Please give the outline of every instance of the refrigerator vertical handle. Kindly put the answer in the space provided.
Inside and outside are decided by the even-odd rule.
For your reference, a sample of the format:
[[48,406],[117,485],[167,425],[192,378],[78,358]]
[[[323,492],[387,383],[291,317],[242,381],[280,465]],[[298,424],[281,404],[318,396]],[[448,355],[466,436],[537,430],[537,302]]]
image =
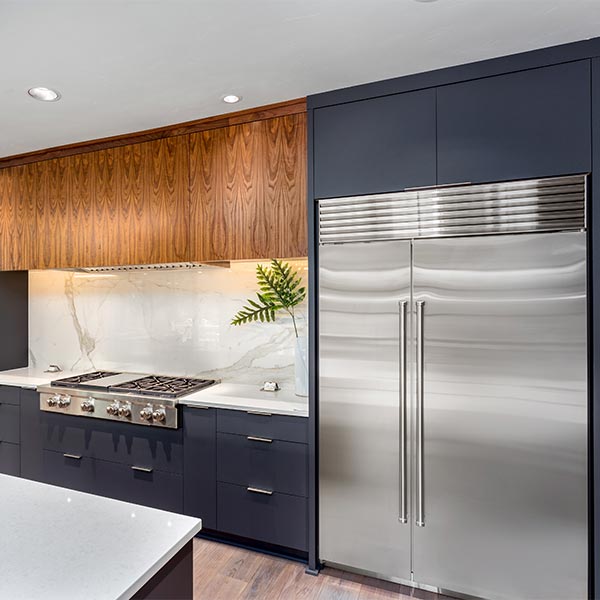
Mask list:
[[416,525],[420,527],[425,527],[424,475],[424,359],[424,331],[423,318],[425,301],[416,301],[416,308],[417,317],[416,328],[416,412]]
[[399,430],[400,434],[399,443],[400,482],[399,499],[399,522],[404,523],[408,523],[407,494],[407,382],[407,338],[406,331],[407,309],[407,301],[400,301],[399,304],[399,415]]

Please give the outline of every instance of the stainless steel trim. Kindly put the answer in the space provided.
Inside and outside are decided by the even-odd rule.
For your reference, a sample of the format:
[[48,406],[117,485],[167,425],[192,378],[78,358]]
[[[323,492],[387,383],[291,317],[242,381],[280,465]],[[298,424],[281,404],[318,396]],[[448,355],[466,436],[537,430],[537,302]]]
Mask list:
[[132,470],[146,473],[150,473],[153,472],[153,469],[151,468],[136,466],[131,466],[131,468]]
[[399,359],[399,388],[400,392],[399,405],[399,429],[400,433],[399,440],[400,487],[399,512],[399,521],[402,523],[408,523],[407,496],[407,474],[408,470],[407,459],[407,346],[406,329],[407,301],[399,301]]
[[251,487],[247,487],[247,491],[249,492],[261,494],[271,496],[273,493],[273,491],[269,490],[260,489],[260,488]]
[[67,458],[78,460],[82,460],[82,456],[68,453],[64,453],[63,455],[66,459]]
[[272,439],[259,437],[253,436],[247,436],[247,440],[252,441],[267,443],[272,443],[273,441]]
[[263,416],[272,416],[272,413],[262,411],[254,410],[249,410],[248,409],[247,414]]
[[420,527],[425,527],[424,476],[424,368],[423,318],[425,301],[416,301],[417,316],[416,331],[416,341],[417,345],[416,354],[416,368],[417,372],[416,381],[416,490],[417,495],[416,506],[416,525]]
[[423,190],[434,189],[447,188],[459,186],[470,185],[473,183],[469,181],[465,181],[463,182],[459,182],[453,183],[443,184],[432,186],[433,185],[425,186],[417,186],[409,187],[405,188],[405,191],[412,191]]
[[575,230],[586,229],[587,175],[570,176],[475,185],[459,184],[407,190],[402,192],[342,198],[323,199],[319,201],[319,240],[321,244],[349,242],[362,242],[404,239]]
[[417,582],[417,581],[387,575],[374,571],[352,567],[338,562],[327,560],[321,561],[324,566],[343,571],[360,575],[364,575],[373,578],[403,585],[416,589],[426,591],[445,596],[467,600],[485,600],[478,596],[469,595],[445,588],[441,588],[434,586]]

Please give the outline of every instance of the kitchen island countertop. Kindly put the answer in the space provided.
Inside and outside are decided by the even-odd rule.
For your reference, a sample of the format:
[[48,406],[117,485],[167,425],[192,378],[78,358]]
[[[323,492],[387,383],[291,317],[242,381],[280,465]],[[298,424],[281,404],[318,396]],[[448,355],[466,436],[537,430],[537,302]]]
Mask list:
[[201,520],[5,475],[0,475],[0,513],[3,517],[0,532],[0,598],[19,600],[42,598],[46,600],[95,599],[116,600],[130,598],[158,573],[201,529]]

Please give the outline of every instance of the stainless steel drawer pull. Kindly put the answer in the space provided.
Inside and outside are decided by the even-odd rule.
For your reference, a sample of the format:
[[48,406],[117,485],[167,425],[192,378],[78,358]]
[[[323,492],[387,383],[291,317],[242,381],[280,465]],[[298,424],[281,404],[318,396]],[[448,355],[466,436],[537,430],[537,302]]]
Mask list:
[[468,181],[463,181],[465,182],[460,182],[444,184],[423,186],[409,187],[405,188],[404,191],[413,191],[442,189],[447,188],[451,188],[457,186],[463,186],[470,185],[473,183]]
[[82,456],[80,455],[71,454],[67,453],[65,453],[62,455],[66,458],[68,458],[78,460],[82,459]]
[[253,415],[266,416],[272,416],[272,413],[262,411],[258,411],[250,410],[246,412],[248,413],[247,414]]
[[416,525],[420,527],[425,527],[424,472],[424,330],[423,317],[425,301],[416,301],[416,307],[417,311],[416,338],[417,347],[416,356],[416,457]]
[[153,472],[153,469],[151,468],[135,466],[131,466],[131,468],[132,470],[146,473],[150,473]]
[[273,441],[272,439],[259,437],[251,436],[247,436],[247,440],[252,441],[268,443],[272,443]]
[[256,493],[271,496],[273,493],[273,491],[252,487],[247,487],[247,491],[254,493]]

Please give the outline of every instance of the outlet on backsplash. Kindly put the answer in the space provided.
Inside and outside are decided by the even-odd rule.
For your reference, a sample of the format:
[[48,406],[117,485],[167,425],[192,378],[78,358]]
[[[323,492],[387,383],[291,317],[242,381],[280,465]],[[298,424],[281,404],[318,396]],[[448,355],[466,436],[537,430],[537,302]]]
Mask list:
[[[30,320],[29,348],[32,366],[58,363],[69,369],[101,368],[216,378],[239,383],[262,384],[265,380],[274,379],[286,386],[294,386],[294,352],[295,338],[290,318],[283,317],[267,328],[256,322],[239,329],[229,324],[231,316],[255,289],[256,261],[231,262],[230,268],[206,267],[176,271],[140,271],[101,273],[85,273],[51,270],[30,272],[29,308]],[[289,261],[301,273],[306,283],[307,259]],[[298,324],[305,327],[307,308],[304,302],[298,309]]]

